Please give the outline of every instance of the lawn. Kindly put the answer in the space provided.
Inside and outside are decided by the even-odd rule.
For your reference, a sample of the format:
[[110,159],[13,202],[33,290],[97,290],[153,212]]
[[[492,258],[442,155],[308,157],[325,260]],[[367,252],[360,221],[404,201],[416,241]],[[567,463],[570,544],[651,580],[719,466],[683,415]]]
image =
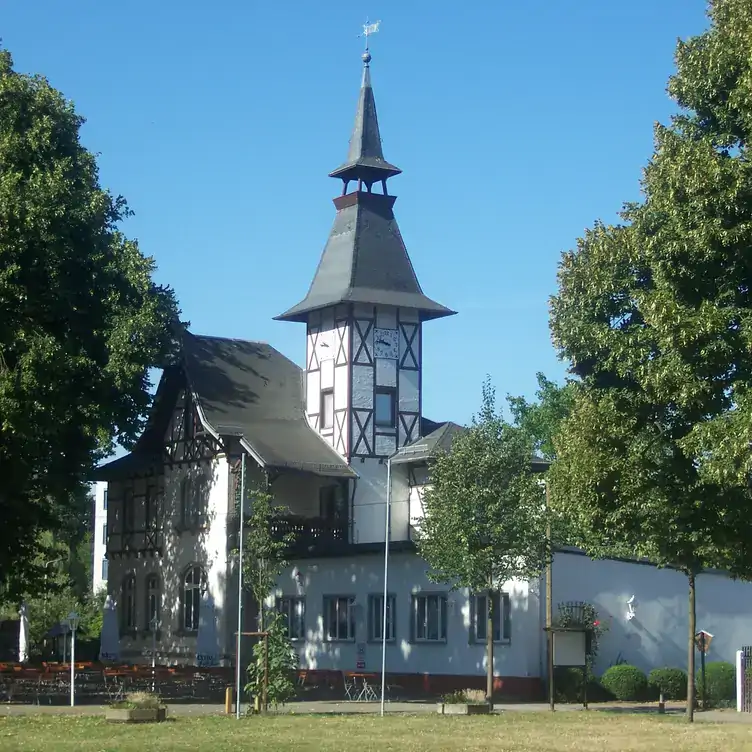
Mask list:
[[467,718],[457,717],[391,715],[384,718],[369,716],[274,716],[266,718],[183,717],[162,724],[122,725],[106,724],[102,718],[67,716],[0,717],[0,750],[38,750],[42,752],[117,750],[121,751],[206,749],[215,752],[230,750],[293,750],[365,752],[369,750],[396,750],[412,752],[446,750],[503,750],[507,752],[645,752],[656,750],[675,752],[729,752],[752,749],[752,725],[699,723],[689,726],[678,718],[593,712],[560,714],[510,712],[500,716]]

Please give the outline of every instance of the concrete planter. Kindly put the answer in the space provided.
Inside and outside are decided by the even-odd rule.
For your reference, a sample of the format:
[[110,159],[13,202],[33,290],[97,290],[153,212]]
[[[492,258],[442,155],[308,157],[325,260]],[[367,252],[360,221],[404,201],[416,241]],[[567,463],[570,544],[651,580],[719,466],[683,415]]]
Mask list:
[[486,703],[482,704],[454,703],[439,703],[437,706],[437,713],[445,715],[464,715],[489,714],[491,710],[491,706]]
[[105,718],[107,722],[120,723],[138,723],[161,722],[166,720],[167,710],[166,706],[162,706],[157,708],[123,708],[111,707],[106,709],[105,714]]

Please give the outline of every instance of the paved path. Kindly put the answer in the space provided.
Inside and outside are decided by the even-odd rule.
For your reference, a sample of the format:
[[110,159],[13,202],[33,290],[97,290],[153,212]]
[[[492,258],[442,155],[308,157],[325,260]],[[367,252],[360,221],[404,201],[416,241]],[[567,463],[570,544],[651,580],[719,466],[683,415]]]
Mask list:
[[[376,714],[380,711],[380,703],[321,701],[291,702],[277,712],[288,714]],[[82,705],[74,707],[55,705],[35,705],[10,704],[0,706],[0,716],[59,715],[102,715],[106,706],[92,705]],[[176,717],[218,715],[224,715],[224,704],[169,704],[169,715]],[[698,722],[719,722],[752,723],[752,714],[738,713],[734,710],[712,710],[705,712],[698,712],[695,717]],[[589,712],[615,712],[657,714],[657,705],[604,704],[591,704]],[[388,713],[420,714],[436,712],[436,703],[414,702],[392,702],[385,705]],[[516,712],[549,712],[547,703],[497,704],[493,707],[495,713]],[[665,708],[668,715],[681,716],[684,712],[683,705],[676,703]],[[556,705],[557,712],[584,712],[580,705]]]

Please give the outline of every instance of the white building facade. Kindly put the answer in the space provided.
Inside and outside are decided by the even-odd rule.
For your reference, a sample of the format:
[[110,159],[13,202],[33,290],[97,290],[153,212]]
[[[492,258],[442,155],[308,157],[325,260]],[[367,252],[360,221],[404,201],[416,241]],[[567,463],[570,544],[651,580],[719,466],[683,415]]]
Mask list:
[[[386,499],[391,498],[391,563],[388,587],[387,668],[393,684],[431,693],[484,684],[487,600],[431,584],[411,539],[422,516],[422,494],[430,479],[430,460],[436,451],[448,449],[460,426],[423,417],[423,326],[455,313],[423,294],[395,219],[386,182],[401,171],[384,159],[370,76],[370,55],[366,54],[360,96],[347,161],[330,175],[343,181],[343,193],[335,199],[335,222],[306,298],[277,318],[305,325],[306,359],[300,368],[268,344],[184,333],[181,360],[163,373],[148,425],[133,452],[100,468],[96,499],[106,499],[106,530],[97,529],[95,545],[107,539],[106,573],[100,568],[120,612],[122,657],[144,661],[155,639],[160,663],[195,663],[201,598],[208,592],[214,602],[223,666],[233,664],[237,623],[236,503],[241,457],[246,455],[249,485],[266,487],[287,512],[279,532],[296,534],[289,561],[270,604],[284,613],[304,671],[379,671],[381,654]],[[628,562],[594,562],[573,552],[556,555],[553,578],[554,602],[592,602],[609,629],[601,641],[599,660],[602,668],[620,656],[645,668],[661,665],[686,666],[686,589],[679,574]],[[504,585],[496,608],[494,669],[500,694],[528,699],[540,693],[545,660],[542,583],[512,582]],[[752,644],[751,588],[716,575],[703,575],[698,582],[698,626],[714,633],[713,655],[730,661],[740,644]],[[244,630],[256,629],[254,608],[245,603]],[[625,601],[633,594],[639,607],[628,620]]]
[[107,529],[108,485],[106,481],[99,481],[93,484],[94,498],[94,518],[92,556],[92,589],[94,593],[107,588],[108,572],[109,561],[106,557],[107,547]]

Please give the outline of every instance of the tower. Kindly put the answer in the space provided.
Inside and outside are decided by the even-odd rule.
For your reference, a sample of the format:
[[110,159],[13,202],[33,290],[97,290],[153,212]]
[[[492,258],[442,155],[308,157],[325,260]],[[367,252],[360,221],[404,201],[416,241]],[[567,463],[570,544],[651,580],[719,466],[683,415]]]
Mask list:
[[[363,57],[363,76],[347,161],[329,175],[343,181],[342,194],[333,200],[337,215],[306,298],[275,319],[307,324],[306,373],[306,409],[308,421],[348,462],[386,457],[420,436],[422,395],[422,323],[455,313],[424,295],[408,255],[393,212],[396,197],[388,194],[387,181],[402,171],[384,159],[370,72],[371,56],[367,49]],[[350,184],[355,182],[355,190],[348,192]]]

